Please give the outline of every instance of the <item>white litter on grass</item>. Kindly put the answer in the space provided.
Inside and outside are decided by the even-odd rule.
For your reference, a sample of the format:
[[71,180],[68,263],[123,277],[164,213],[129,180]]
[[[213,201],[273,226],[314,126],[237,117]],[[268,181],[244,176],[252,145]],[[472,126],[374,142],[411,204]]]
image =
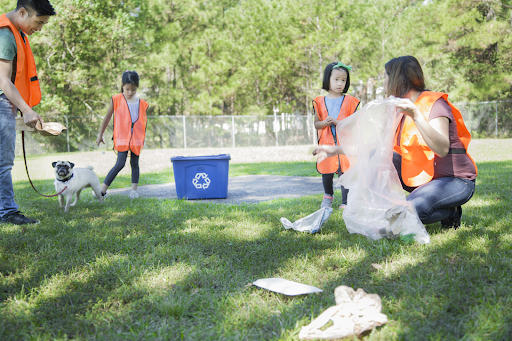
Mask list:
[[303,218],[298,220],[293,223],[287,219],[283,217],[280,220],[283,225],[286,229],[293,229],[300,232],[306,232],[315,233],[320,230],[323,224],[327,221],[331,214],[333,210],[332,208],[325,207]]
[[313,286],[303,284],[296,282],[291,281],[281,278],[267,278],[265,279],[259,279],[252,283],[254,285],[263,289],[283,294],[288,296],[292,296],[308,294],[312,293],[323,292],[323,290]]
[[[327,309],[308,325],[302,328],[299,334],[299,339],[304,340],[321,339],[325,340],[340,339],[355,335],[359,335],[365,331],[382,325],[388,322],[387,316],[381,313],[382,307],[381,298],[376,294],[367,294],[364,290],[360,288],[355,291],[351,288],[346,286],[339,286],[334,290],[336,305]],[[332,320],[333,325],[324,330],[320,329]]]

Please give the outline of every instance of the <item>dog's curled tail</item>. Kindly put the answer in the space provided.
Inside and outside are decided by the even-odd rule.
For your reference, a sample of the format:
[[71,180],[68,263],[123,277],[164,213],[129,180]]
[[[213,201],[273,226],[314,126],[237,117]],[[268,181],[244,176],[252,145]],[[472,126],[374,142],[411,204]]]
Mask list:
[[84,167],[90,170],[93,170],[94,169],[93,166],[87,165],[89,166]]

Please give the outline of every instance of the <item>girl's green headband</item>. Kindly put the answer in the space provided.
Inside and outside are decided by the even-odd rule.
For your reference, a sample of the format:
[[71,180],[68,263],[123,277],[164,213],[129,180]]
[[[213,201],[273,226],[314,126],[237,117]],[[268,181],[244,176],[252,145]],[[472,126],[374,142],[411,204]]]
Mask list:
[[350,71],[352,68],[352,66],[343,64],[343,63],[338,61],[337,65],[333,66],[333,69],[342,67]]

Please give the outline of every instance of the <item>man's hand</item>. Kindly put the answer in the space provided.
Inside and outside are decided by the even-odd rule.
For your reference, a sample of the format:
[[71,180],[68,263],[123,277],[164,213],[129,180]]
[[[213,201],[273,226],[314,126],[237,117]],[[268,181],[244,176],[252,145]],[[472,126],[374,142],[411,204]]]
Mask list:
[[36,125],[38,121],[42,124],[44,122],[40,115],[38,115],[35,111],[31,110],[28,111],[23,113],[24,123],[31,128],[35,128]]

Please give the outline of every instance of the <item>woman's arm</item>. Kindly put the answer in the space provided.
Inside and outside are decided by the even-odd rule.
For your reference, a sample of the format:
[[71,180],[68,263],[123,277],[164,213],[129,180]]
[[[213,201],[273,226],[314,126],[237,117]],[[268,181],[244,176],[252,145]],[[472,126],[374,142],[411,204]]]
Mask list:
[[343,149],[339,146],[331,145],[318,145],[313,152],[313,156],[317,156],[317,162],[320,162],[326,159],[326,158],[334,156],[340,154],[344,155]]
[[417,107],[408,99],[403,99],[401,104],[396,105],[404,114],[412,118],[428,147],[436,154],[441,157],[444,157],[448,154],[450,145],[449,134],[449,119],[446,117],[439,117],[432,120],[430,122],[426,120]]
[[109,107],[102,123],[100,127],[96,142],[98,146],[102,143],[105,144],[104,140],[103,139],[103,135],[110,121],[114,111],[113,103],[111,100],[111,103]]

